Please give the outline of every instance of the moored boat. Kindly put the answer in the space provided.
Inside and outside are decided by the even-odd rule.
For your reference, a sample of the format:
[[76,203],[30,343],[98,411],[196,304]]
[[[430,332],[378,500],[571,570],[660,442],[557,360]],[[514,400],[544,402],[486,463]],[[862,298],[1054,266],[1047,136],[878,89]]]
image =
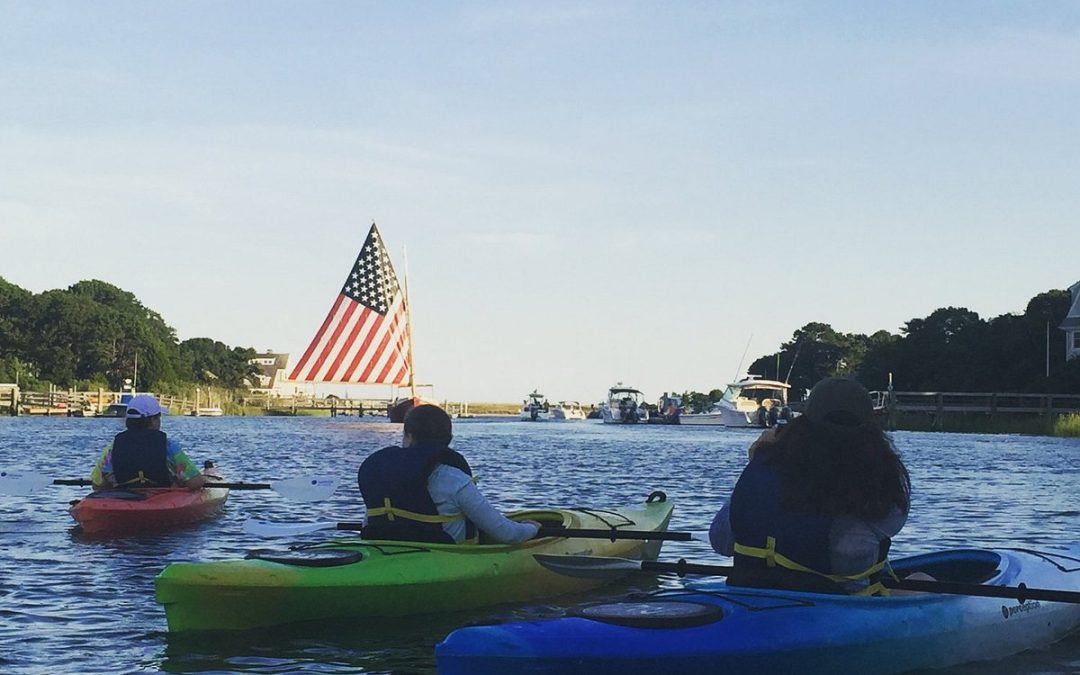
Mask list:
[[551,407],[544,395],[535,390],[523,401],[522,406],[519,411],[519,419],[523,421],[546,421],[551,419]]
[[[243,560],[171,564],[155,578],[156,600],[164,605],[169,631],[248,629],[315,619],[377,620],[388,617],[444,612],[527,600],[593,588],[605,580],[568,577],[542,568],[532,556],[537,553],[566,554],[587,552],[653,560],[659,553],[661,541],[592,539],[544,537],[517,544],[439,544],[342,538],[279,554],[255,553]],[[557,509],[515,512],[511,518],[535,520],[551,527],[665,531],[674,505],[656,496],[642,506],[612,509]]]
[[205,488],[193,490],[181,487],[169,488],[121,489],[94,492],[72,505],[69,511],[86,535],[128,534],[137,532],[161,530],[194,523],[211,517],[219,511],[228,497],[229,490],[225,488]]
[[644,402],[644,397],[641,391],[624,385],[620,382],[609,389],[607,398],[601,406],[601,418],[604,423],[626,424],[639,423],[647,423],[649,418],[649,412]]
[[[762,379],[753,374],[739,381],[728,384],[721,399],[713,404],[710,408],[701,412],[682,414],[679,424],[693,426],[761,427],[772,426],[769,419],[774,420],[780,417],[780,413],[787,408],[790,385],[784,382]],[[775,409],[770,418],[770,412]],[[790,415],[790,409],[785,414]]]
[[[439,674],[592,673],[722,673],[729,675],[796,672],[805,674],[850,673],[885,675],[1000,658],[1053,642],[1080,626],[1080,604],[931,593],[869,597],[734,587],[716,579],[688,583],[685,589],[663,591],[637,599],[585,606],[560,619],[463,628],[451,633],[436,649]],[[1080,591],[1080,544],[1065,550],[950,550],[897,560],[891,564],[899,577],[920,570],[940,581],[958,583]]]
[[582,421],[586,419],[586,415],[580,403],[576,401],[570,401],[560,401],[551,409],[551,419],[558,421]]

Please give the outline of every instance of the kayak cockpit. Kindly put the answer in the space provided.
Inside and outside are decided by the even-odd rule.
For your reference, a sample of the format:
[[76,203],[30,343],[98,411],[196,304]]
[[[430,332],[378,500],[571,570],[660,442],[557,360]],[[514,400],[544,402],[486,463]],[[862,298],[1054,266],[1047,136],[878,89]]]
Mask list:
[[897,577],[902,578],[914,573],[921,572],[930,576],[937,581],[959,583],[983,583],[996,577],[1001,573],[1002,556],[994,551],[975,549],[958,549],[913,556],[891,562],[892,569]]

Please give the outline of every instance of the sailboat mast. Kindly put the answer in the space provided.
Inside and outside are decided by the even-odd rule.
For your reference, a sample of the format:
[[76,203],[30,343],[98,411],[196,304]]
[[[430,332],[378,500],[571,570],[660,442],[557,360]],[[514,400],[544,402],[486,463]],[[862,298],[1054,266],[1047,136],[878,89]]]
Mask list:
[[411,316],[411,303],[409,290],[407,250],[403,245],[404,281],[404,289],[406,313],[406,327],[408,343],[409,375],[409,379],[410,395],[412,399],[416,398],[415,364],[414,360],[413,343]]

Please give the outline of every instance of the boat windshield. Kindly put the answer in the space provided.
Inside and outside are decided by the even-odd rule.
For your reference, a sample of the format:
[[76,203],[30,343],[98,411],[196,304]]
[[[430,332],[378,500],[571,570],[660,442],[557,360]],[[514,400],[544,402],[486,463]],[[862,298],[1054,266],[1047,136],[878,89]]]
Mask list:
[[638,404],[640,404],[643,400],[643,395],[639,390],[631,389],[611,389],[609,393],[609,400],[615,401],[620,400],[629,399]]
[[751,384],[747,385],[733,384],[727,387],[723,396],[723,399],[734,404],[738,400],[748,400],[757,401],[769,399],[778,400],[783,402],[787,402],[787,391],[785,388],[766,384]]

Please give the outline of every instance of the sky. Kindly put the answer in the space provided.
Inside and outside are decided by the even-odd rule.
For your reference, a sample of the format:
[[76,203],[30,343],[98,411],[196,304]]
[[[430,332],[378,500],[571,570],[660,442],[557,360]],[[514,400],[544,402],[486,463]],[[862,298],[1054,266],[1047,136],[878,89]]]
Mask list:
[[[720,388],[811,320],[850,334],[892,331],[943,306],[963,306],[986,318],[1023,310],[1032,296],[1080,281],[1080,2],[490,2],[0,2],[0,277],[36,293],[96,277],[132,292],[186,338],[201,337],[300,357],[335,298],[372,222],[377,222],[401,274],[407,246],[417,375],[441,401],[515,401],[537,387],[550,398],[597,402],[620,380],[655,400],[662,392]],[[351,387],[355,396],[386,390]]]

